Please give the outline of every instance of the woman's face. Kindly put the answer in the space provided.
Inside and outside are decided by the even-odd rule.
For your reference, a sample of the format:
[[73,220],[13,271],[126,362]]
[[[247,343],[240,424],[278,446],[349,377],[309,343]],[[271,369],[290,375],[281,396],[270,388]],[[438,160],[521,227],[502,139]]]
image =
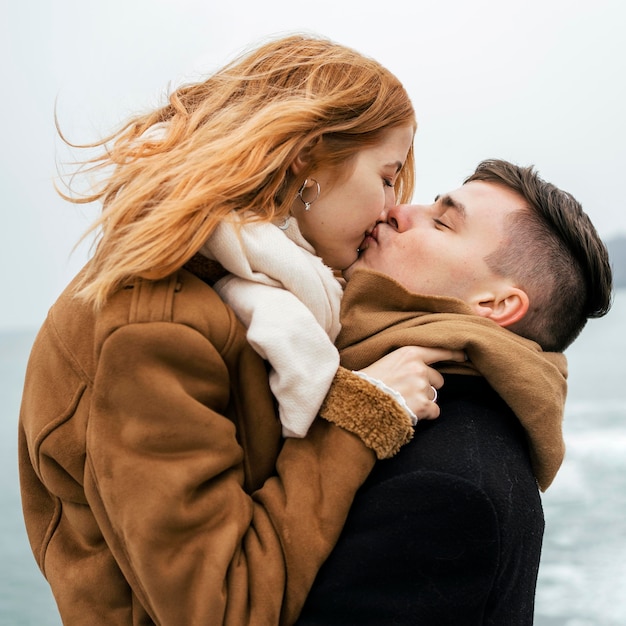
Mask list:
[[[414,136],[413,126],[401,126],[385,131],[379,143],[357,153],[345,167],[345,172],[337,172],[335,168],[318,168],[310,174],[308,186],[303,192],[304,201],[313,201],[308,212],[300,199],[296,198],[292,211],[303,235],[326,264],[334,269],[341,270],[352,264],[357,259],[357,250],[365,237],[374,227],[378,221],[385,220],[387,211],[397,203],[393,187],[400,170],[404,164]],[[313,179],[319,183],[320,192],[316,200],[317,188]]]

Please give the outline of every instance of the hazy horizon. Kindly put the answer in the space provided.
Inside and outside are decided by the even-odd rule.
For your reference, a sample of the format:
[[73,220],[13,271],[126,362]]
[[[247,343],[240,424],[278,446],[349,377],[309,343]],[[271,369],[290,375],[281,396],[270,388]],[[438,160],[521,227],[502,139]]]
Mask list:
[[593,2],[557,0],[530,0],[525,3],[503,3],[498,0],[441,0],[403,0],[386,7],[370,0],[320,1],[312,8],[278,0],[214,6],[194,0],[115,0],[96,4],[62,0],[33,9],[26,3],[6,3],[1,42],[3,78],[8,93],[0,104],[5,126],[0,172],[3,213],[8,223],[0,233],[0,270],[12,302],[0,311],[0,329],[37,327],[48,308],[87,257],[87,245],[71,250],[98,210],[65,204],[54,192],[57,163],[72,158],[55,135],[55,105],[62,127],[74,141],[90,141],[106,133],[132,113],[158,105],[170,85],[200,79],[244,49],[272,35],[300,31],[320,34],[355,48],[383,63],[403,81],[414,102],[419,124],[416,140],[417,185],[414,201],[430,201],[436,194],[456,188],[482,158],[501,157],[523,165],[534,164],[544,178],[570,191],[583,204],[604,240],[626,234],[626,213],[622,206],[621,176],[626,169],[626,84],[626,40],[622,32],[626,19],[626,6],[615,0]]

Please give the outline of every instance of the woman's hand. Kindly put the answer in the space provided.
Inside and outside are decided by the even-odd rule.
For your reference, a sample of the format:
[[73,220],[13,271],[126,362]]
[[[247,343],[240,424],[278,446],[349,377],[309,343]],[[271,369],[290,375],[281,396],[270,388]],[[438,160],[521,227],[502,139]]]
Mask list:
[[379,380],[402,396],[408,406],[419,419],[436,419],[440,413],[439,405],[434,401],[436,393],[433,389],[439,389],[443,384],[443,376],[428,364],[446,361],[464,362],[467,358],[463,351],[413,346],[405,346],[391,352],[369,366],[360,370],[369,376]]

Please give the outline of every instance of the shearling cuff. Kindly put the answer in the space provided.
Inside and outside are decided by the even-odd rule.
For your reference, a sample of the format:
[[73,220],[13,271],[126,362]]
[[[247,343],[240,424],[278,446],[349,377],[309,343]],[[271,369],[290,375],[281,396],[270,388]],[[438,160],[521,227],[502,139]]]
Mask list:
[[340,367],[320,410],[321,417],[358,436],[366,446],[374,451],[378,459],[385,459],[394,456],[412,437],[414,432],[410,419],[402,407],[389,395],[372,384],[360,378],[346,369]]

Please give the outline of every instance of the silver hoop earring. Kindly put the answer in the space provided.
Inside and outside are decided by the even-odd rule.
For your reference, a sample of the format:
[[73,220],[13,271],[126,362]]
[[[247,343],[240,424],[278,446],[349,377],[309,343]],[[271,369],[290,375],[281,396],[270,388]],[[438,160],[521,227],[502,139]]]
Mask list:
[[303,193],[309,180],[310,179],[306,179],[297,193],[297,195],[300,199],[304,205],[304,210],[309,211],[312,204],[318,199],[321,192],[321,188],[319,183],[316,179],[312,178],[310,180],[315,183],[316,187],[316,194],[314,198],[310,201],[306,201],[303,197]]

